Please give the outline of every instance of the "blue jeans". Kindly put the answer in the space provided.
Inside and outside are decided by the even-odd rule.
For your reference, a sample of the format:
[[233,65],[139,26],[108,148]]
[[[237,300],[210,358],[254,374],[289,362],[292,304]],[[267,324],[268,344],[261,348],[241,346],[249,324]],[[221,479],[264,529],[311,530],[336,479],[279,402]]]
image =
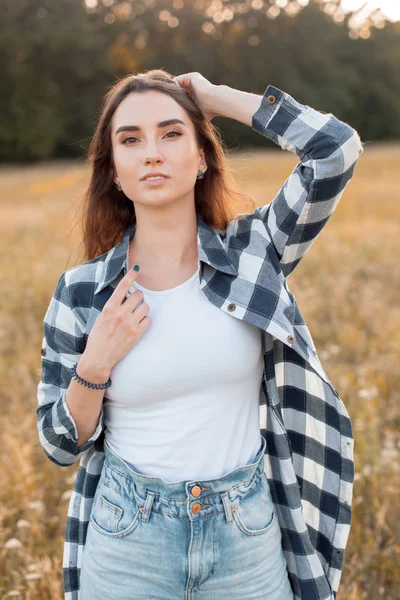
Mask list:
[[265,439],[261,436],[262,444],[254,462],[237,468],[217,479],[168,483],[161,478],[137,473],[105,445],[105,460],[95,496],[82,557],[80,580],[80,600],[151,600],[294,600],[288,576],[286,562],[281,545],[281,533],[263,466]]

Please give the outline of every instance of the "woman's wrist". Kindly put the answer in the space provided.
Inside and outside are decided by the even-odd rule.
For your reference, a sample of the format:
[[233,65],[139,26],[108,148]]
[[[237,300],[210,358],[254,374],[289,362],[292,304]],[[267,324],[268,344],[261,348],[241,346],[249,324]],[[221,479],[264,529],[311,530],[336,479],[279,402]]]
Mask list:
[[216,115],[234,119],[247,125],[252,127],[252,117],[260,106],[263,96],[235,89],[223,84],[214,86],[210,101],[211,106]]
[[94,362],[88,359],[83,355],[82,356],[76,365],[76,372],[79,377],[91,383],[98,384],[106,383],[109,378],[111,373],[111,369],[106,365],[100,362]]

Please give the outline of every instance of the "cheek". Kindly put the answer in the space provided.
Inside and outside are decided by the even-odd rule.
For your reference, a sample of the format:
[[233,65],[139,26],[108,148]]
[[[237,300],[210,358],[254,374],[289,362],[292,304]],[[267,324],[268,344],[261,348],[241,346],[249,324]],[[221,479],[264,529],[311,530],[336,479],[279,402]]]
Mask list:
[[179,166],[178,170],[186,180],[191,179],[196,176],[198,161],[198,154],[197,147],[193,144],[188,144],[179,154],[178,161],[179,159]]
[[116,168],[121,174],[125,171],[131,171],[135,168],[137,160],[134,156],[133,153],[129,153],[125,147],[121,146],[117,146],[114,153],[114,160]]

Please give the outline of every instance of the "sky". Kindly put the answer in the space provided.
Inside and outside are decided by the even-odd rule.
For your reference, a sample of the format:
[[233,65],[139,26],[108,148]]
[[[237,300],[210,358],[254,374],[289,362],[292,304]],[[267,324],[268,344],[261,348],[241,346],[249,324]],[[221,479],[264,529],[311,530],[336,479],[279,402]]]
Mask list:
[[344,11],[360,9],[364,4],[368,4],[364,10],[370,13],[377,8],[381,8],[382,13],[390,20],[395,21],[400,20],[400,0],[342,0],[341,5]]

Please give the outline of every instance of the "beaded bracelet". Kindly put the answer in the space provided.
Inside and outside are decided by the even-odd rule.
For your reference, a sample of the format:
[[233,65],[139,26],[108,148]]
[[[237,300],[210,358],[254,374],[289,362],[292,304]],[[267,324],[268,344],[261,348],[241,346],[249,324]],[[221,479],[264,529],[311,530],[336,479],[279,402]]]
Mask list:
[[87,381],[82,378],[77,374],[76,369],[78,363],[75,363],[71,369],[73,376],[73,378],[77,380],[80,383],[86,386],[87,387],[94,389],[102,389],[100,390],[106,389],[111,386],[111,379],[110,377],[106,383],[99,384],[95,384]]

